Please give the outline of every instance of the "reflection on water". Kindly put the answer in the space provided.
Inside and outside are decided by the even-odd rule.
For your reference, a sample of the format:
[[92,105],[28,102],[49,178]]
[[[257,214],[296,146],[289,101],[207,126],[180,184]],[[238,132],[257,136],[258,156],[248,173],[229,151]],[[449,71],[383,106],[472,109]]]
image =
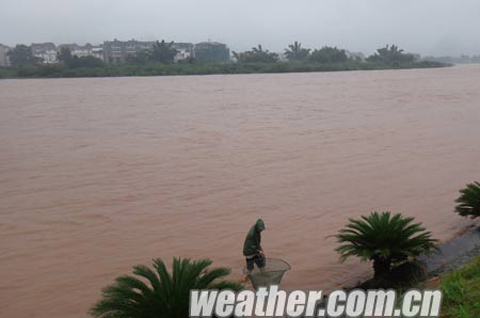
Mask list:
[[286,259],[293,268],[283,280],[283,287],[327,289],[360,279],[370,272],[369,265],[350,261],[341,265],[334,251],[335,241],[330,237],[350,218],[374,210],[390,210],[416,216],[440,239],[448,239],[467,223],[453,213],[453,201],[459,188],[479,177],[480,147],[480,66],[441,69],[266,75],[0,81],[0,194],[1,204],[0,307],[5,317],[86,317],[86,311],[99,296],[101,288],[138,263],[149,264],[152,257],[170,259],[174,256],[213,258],[214,264],[232,267],[232,278],[241,278],[243,265],[242,246],[247,231],[257,218],[262,217],[267,224],[262,243],[268,257]]

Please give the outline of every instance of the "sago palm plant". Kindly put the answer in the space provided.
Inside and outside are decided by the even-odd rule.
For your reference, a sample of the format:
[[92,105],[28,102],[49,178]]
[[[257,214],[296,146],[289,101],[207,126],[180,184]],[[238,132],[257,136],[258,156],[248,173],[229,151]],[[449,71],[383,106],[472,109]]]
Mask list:
[[219,280],[230,274],[230,268],[219,268],[207,269],[213,262],[209,260],[192,261],[188,259],[174,258],[172,272],[169,273],[162,259],[153,259],[154,270],[142,265],[135,266],[132,273],[139,277],[127,275],[117,277],[115,283],[105,288],[102,292],[102,299],[96,303],[90,311],[91,315],[98,318],[185,318],[189,317],[189,298],[191,289],[225,289],[240,290],[243,286],[234,282]]
[[431,233],[426,231],[424,227],[419,223],[414,223],[414,217],[404,217],[400,214],[396,214],[392,216],[390,212],[372,212],[370,215],[361,217],[361,219],[349,219],[350,223],[336,235],[337,241],[340,245],[336,250],[341,256],[342,261],[352,256],[358,257],[364,261],[373,261],[373,265],[375,278],[380,277],[389,272],[392,266],[424,253],[428,253],[436,250],[436,245],[437,240],[431,238]]
[[467,185],[465,189],[460,190],[461,196],[454,202],[459,203],[454,210],[462,216],[471,216],[473,219],[480,216],[480,182],[474,182]]

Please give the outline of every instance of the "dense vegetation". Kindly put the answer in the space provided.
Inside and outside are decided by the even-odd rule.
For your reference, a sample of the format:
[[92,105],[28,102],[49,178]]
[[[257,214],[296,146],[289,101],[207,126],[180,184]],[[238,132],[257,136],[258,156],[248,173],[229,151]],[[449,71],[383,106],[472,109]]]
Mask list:
[[378,49],[377,52],[370,56],[367,60],[371,62],[380,62],[390,64],[395,64],[410,63],[416,60],[412,54],[405,53],[395,45],[390,46],[388,45],[384,48]]
[[285,58],[281,60],[279,55],[264,49],[261,45],[244,52],[233,52],[234,59],[230,62],[204,63],[192,58],[175,63],[174,58],[177,52],[172,47],[172,43],[161,42],[157,41],[152,50],[139,52],[135,55],[128,55],[124,63],[116,64],[106,64],[101,60],[91,56],[79,57],[72,55],[68,48],[63,47],[58,54],[59,64],[42,64],[33,55],[28,46],[18,45],[9,54],[12,64],[12,68],[0,68],[0,78],[85,77],[142,76],[177,75],[232,74],[267,73],[340,71],[351,70],[369,70],[415,68],[443,67],[448,65],[440,62],[415,60],[412,55],[404,52],[394,45],[379,49],[372,55],[365,60],[359,57],[349,57],[345,50],[327,46],[314,50],[303,48],[299,42],[295,42],[287,47],[284,54]]
[[13,50],[8,53],[12,67],[16,68],[23,67],[33,66],[37,65],[41,62],[39,59],[35,58],[31,49],[31,48],[25,45],[17,45]]
[[[92,56],[79,57],[75,55],[73,55],[68,47],[61,47],[60,51],[58,52],[57,57],[60,63],[61,64],[55,65],[45,65],[48,66],[57,66],[61,65],[68,69],[89,68],[96,68],[101,67],[104,65],[103,61],[99,59]],[[19,71],[22,69],[20,67]]]
[[233,52],[234,57],[238,63],[273,63],[278,62],[278,54],[267,51],[269,50],[264,50],[262,46],[258,44],[258,47],[253,47],[251,51],[247,51],[238,53],[237,52]]
[[120,65],[110,65],[102,64],[102,66],[90,67],[78,67],[70,68],[60,64],[34,66],[30,67],[8,68],[0,68],[0,78],[41,78],[78,77],[105,77],[128,76],[150,76],[173,75],[198,75],[223,74],[279,73],[300,72],[348,71],[349,70],[371,70],[394,69],[422,68],[443,67],[447,65],[441,63],[424,61],[392,65],[381,63],[348,61],[344,63],[325,64],[284,62],[268,63],[180,63],[171,65],[167,65],[158,63],[151,63],[143,65],[134,65],[130,64]]

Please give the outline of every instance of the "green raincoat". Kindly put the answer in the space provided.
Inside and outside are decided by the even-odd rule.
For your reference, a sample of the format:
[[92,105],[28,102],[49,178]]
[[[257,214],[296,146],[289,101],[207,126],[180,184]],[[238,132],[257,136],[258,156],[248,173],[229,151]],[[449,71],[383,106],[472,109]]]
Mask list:
[[243,251],[243,255],[246,256],[250,256],[254,255],[259,254],[259,252],[263,250],[260,244],[261,242],[261,232],[265,229],[265,225],[262,219],[258,219],[256,223],[250,229],[246,237],[244,244]]

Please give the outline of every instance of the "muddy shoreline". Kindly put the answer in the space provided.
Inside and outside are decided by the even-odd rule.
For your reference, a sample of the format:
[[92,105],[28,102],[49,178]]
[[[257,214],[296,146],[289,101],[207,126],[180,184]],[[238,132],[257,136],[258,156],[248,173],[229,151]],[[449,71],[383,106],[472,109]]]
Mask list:
[[424,262],[427,267],[428,277],[434,277],[461,267],[480,254],[480,227],[477,221],[468,227],[457,236],[446,242],[440,246],[440,253],[425,257],[421,257],[419,260]]

